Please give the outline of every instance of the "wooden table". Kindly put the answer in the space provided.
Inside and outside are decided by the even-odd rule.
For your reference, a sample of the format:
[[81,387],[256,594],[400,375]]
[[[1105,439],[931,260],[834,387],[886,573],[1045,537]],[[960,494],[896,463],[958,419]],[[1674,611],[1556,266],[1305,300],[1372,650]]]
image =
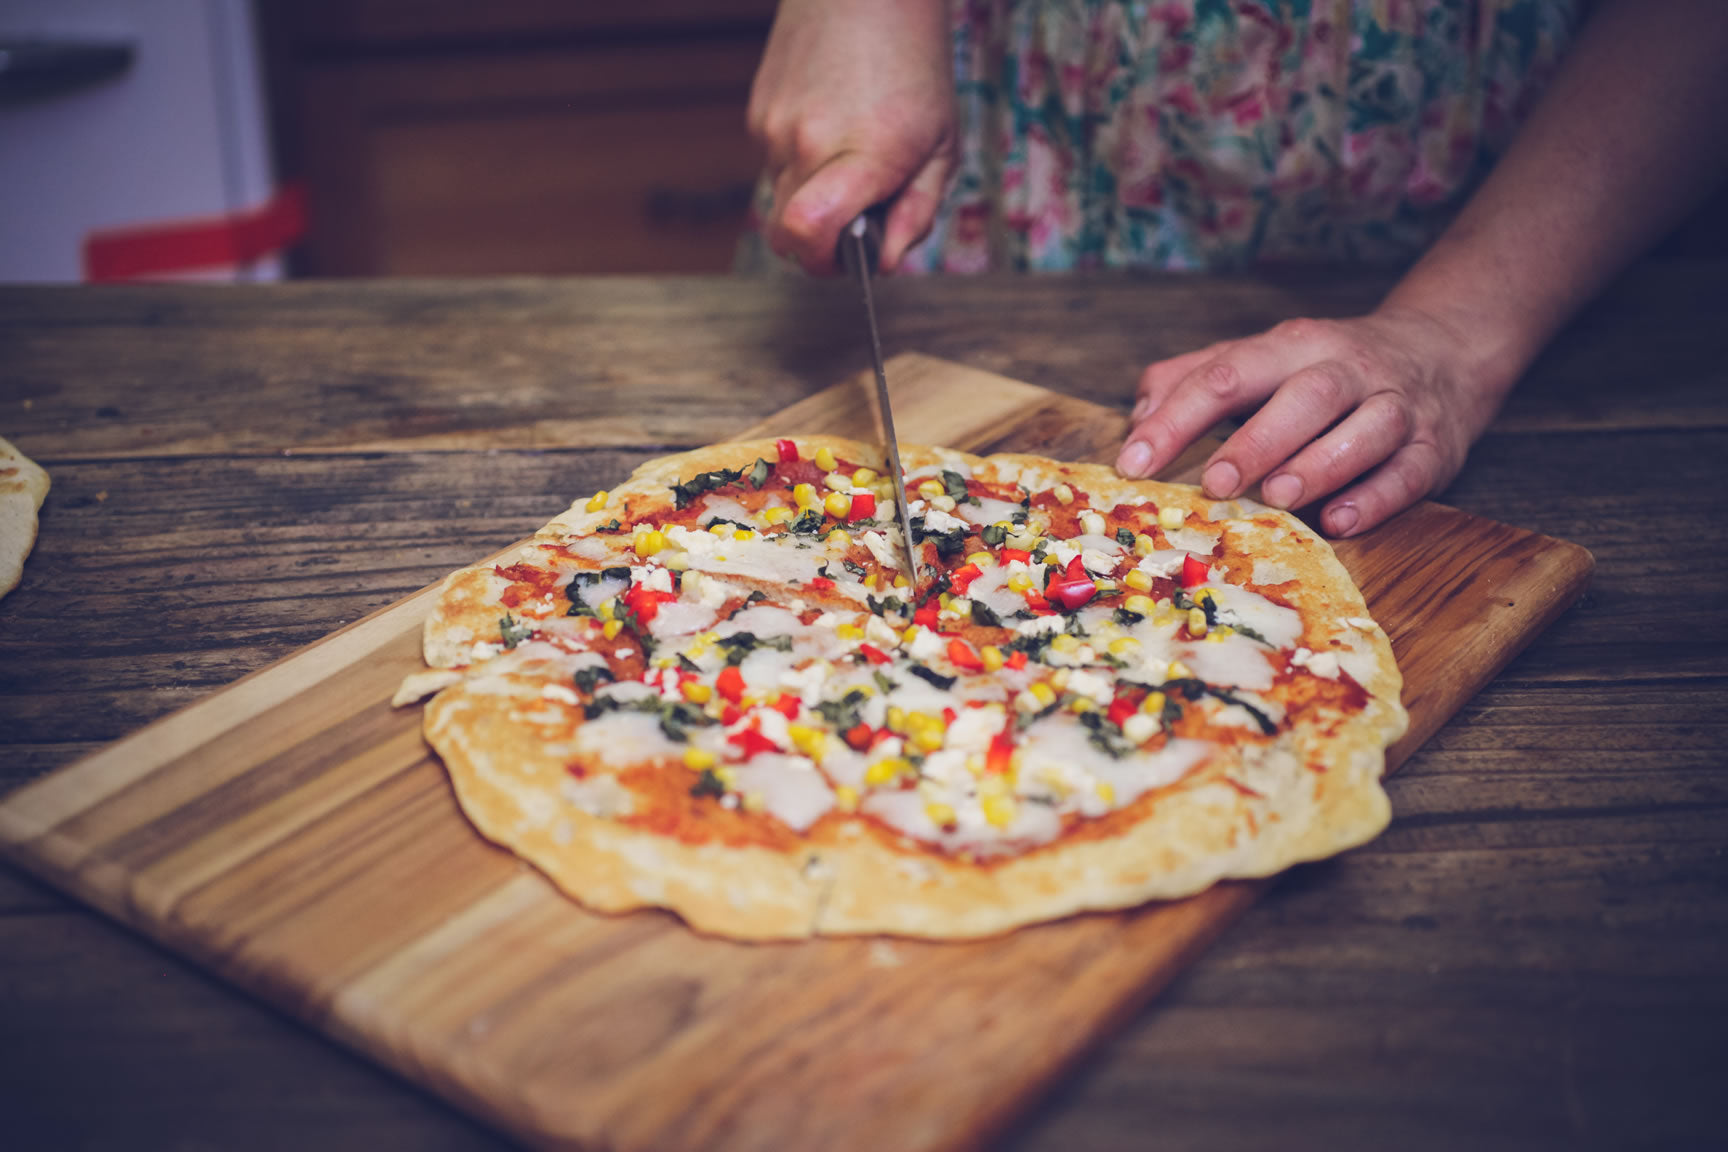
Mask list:
[[[1594,589],[1390,782],[1396,817],[1388,834],[1344,859],[1297,869],[1175,985],[1032,1115],[1011,1148],[1555,1148],[1716,1146],[1728,1114],[1728,633],[1728,263],[1640,266],[1571,329],[1524,383],[1445,499],[1461,508],[1586,545],[1598,558]],[[855,301],[843,284],[762,284],[713,279],[304,284],[265,288],[0,289],[0,432],[50,469],[54,485],[22,587],[0,602],[0,788],[49,772],[531,531],[569,498],[615,479],[644,457],[714,440],[863,367]],[[504,1145],[454,1112],[16,872],[0,870],[0,1122],[8,1147],[448,1149]],[[881,291],[888,351],[921,350],[1123,408],[1145,361],[1301,314],[1343,314],[1372,304],[1383,280],[1309,276],[1273,279],[1035,279],[888,283]]]

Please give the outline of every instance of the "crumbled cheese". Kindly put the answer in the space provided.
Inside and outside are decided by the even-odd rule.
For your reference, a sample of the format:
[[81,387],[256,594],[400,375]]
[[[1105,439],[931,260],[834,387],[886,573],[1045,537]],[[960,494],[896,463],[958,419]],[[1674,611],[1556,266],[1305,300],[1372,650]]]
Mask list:
[[1048,633],[1053,633],[1061,631],[1065,625],[1063,618],[1057,615],[1035,617],[1031,619],[1018,622],[1014,627],[1017,634],[1030,637]]
[[924,523],[927,532],[936,533],[948,533],[956,530],[965,531],[970,531],[972,526],[966,521],[935,508],[931,508],[925,515]]
[[881,532],[872,530],[864,533],[860,538],[877,562],[887,568],[896,569],[900,568],[900,560],[895,550]]
[[1115,558],[1095,549],[1088,548],[1082,551],[1081,556],[1082,565],[1088,571],[1095,574],[1106,574],[1113,571],[1116,563]]
[[901,639],[900,633],[880,617],[871,614],[865,625],[865,640],[876,647],[887,650],[899,646]]
[[1113,695],[1111,683],[1103,677],[1083,669],[1073,672],[1068,681],[1067,690],[1081,696],[1087,697],[1101,704],[1109,702]]
[[915,638],[907,649],[908,654],[915,660],[927,661],[946,652],[947,646],[939,634],[929,629],[920,628]]
[[631,581],[652,591],[670,593],[672,589],[671,572],[667,569],[657,566],[632,566],[631,571]]

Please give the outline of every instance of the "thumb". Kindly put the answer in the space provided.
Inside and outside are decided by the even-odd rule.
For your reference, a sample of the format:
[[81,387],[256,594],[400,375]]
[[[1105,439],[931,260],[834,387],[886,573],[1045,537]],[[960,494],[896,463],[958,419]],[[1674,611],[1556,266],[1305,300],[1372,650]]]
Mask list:
[[901,179],[881,164],[857,152],[842,152],[823,164],[792,192],[770,228],[769,243],[774,250],[796,260],[809,272],[819,274],[834,271],[835,249],[842,229],[867,208],[896,191]]

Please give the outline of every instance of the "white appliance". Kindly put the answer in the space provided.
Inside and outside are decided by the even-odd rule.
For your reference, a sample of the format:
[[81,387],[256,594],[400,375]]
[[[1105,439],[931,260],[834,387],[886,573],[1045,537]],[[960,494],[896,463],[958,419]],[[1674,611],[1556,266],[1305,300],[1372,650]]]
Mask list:
[[[265,100],[254,16],[249,0],[0,0],[0,281],[76,281],[84,278],[84,244],[90,233],[182,222],[208,229],[267,206],[274,196]],[[278,278],[281,264],[272,256],[244,266],[204,266],[160,275],[217,279]]]

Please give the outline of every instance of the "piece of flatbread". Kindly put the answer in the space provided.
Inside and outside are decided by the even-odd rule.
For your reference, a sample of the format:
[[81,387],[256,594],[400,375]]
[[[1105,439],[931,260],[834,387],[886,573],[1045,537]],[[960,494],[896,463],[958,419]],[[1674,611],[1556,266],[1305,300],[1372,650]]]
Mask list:
[[9,442],[0,437],[0,597],[9,592],[20,583],[23,563],[34,545],[37,532],[37,512],[44,501],[50,486],[48,474]]

